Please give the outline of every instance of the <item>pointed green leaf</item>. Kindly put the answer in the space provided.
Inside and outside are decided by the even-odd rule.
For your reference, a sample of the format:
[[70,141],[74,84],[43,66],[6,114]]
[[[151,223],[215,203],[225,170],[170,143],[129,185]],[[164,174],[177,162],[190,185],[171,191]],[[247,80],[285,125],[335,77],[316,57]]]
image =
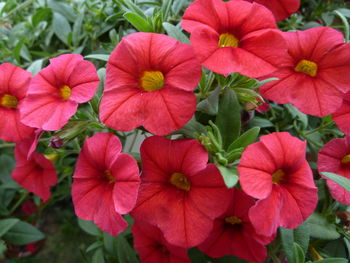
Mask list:
[[237,184],[238,180],[238,172],[236,168],[234,167],[228,168],[224,166],[220,165],[218,165],[219,171],[220,169],[221,174],[223,177],[225,183],[228,188],[232,188],[233,187]]
[[260,131],[260,127],[253,127],[244,133],[238,138],[229,146],[228,151],[229,152],[236,148],[243,147],[245,148],[246,147],[255,141],[258,136]]
[[19,219],[15,218],[7,218],[9,219],[4,219],[0,220],[0,237],[1,237],[7,232],[16,224],[20,221]]
[[218,113],[219,103],[219,97],[221,89],[221,87],[218,87],[205,99],[198,103],[197,108],[198,111],[201,111],[210,115],[215,115]]
[[19,221],[9,230],[2,236],[2,239],[11,244],[19,245],[23,245],[43,239],[45,237],[43,233],[33,226],[27,222]]
[[152,32],[153,30],[152,26],[144,19],[140,16],[134,13],[130,12],[126,12],[124,15],[125,19],[129,21],[135,28],[142,32]]
[[317,213],[315,213],[310,216],[306,222],[310,230],[310,236],[314,238],[317,238],[325,240],[332,240],[336,239],[340,237],[340,235],[337,231],[335,225],[328,222],[326,218],[325,218],[321,215]]
[[163,22],[162,24],[165,30],[170,37],[172,37],[180,42],[190,44],[189,38],[183,33],[181,29],[167,22]]
[[294,247],[294,239],[293,230],[280,227],[279,231],[282,243],[283,250],[288,260],[288,262],[295,262]]
[[224,91],[223,95],[220,101],[218,114],[216,120],[216,124],[220,129],[223,141],[223,146],[226,150],[230,144],[238,137],[240,133],[241,119],[241,109],[236,95],[234,91],[230,88],[226,87]]

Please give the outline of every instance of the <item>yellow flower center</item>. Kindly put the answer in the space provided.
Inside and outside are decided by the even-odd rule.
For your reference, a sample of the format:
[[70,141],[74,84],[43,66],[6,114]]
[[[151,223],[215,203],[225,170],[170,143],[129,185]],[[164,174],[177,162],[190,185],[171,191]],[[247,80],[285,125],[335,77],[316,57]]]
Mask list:
[[318,67],[316,63],[308,60],[304,60],[304,59],[300,61],[299,62],[295,68],[293,69],[297,72],[302,72],[311,76],[314,77],[317,75]]
[[0,105],[7,108],[11,108],[16,109],[18,104],[18,101],[16,97],[8,94],[6,94],[2,96],[0,101]]
[[59,93],[63,100],[68,100],[70,98],[71,94],[71,88],[69,86],[65,85],[59,89]]
[[164,87],[164,76],[162,72],[158,71],[144,71],[142,76],[140,79],[140,85],[142,88],[144,90],[148,92],[149,92],[161,89]]
[[224,34],[220,34],[219,38],[218,47],[238,47],[239,41],[233,34],[227,33],[222,33]]
[[189,191],[190,189],[190,183],[186,177],[186,176],[181,173],[173,173],[170,178],[170,183],[178,188],[182,190]]
[[237,224],[241,224],[242,222],[243,221],[239,218],[235,216],[229,216],[231,217],[226,217],[225,220],[225,222],[233,225]]
[[278,169],[277,171],[272,174],[272,183],[275,184],[279,184],[285,175],[285,174],[282,169]]
[[341,162],[342,164],[346,164],[350,163],[350,154],[347,155],[346,155],[342,158]]
[[105,170],[104,173],[104,179],[105,179],[111,184],[116,182],[116,179],[115,178],[109,170]]

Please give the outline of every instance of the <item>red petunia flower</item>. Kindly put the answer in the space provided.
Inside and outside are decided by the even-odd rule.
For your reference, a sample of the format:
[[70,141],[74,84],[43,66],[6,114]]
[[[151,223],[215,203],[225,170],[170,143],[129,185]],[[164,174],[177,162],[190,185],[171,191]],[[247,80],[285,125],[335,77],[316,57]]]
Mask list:
[[270,242],[275,238],[273,236],[269,238],[258,235],[250,221],[248,214],[249,210],[255,203],[253,199],[245,194],[243,191],[237,189],[233,189],[232,192],[230,204],[225,213],[215,220],[213,229],[207,240],[201,244],[198,248],[207,255],[215,258],[222,257],[226,255],[232,255],[248,261],[256,261],[261,262],[266,258],[267,254],[266,247],[263,245]]
[[218,168],[213,164],[207,164],[208,160],[208,154],[202,146],[195,140],[180,139],[178,140],[172,140],[162,137],[154,136],[146,139],[141,146],[141,157],[143,166],[142,181],[140,188],[137,204],[132,214],[137,220],[142,220],[159,227],[163,233],[166,240],[171,244],[183,247],[192,247],[197,245],[204,241],[208,236],[213,226],[213,220],[226,210],[230,197],[230,192],[226,187]]
[[348,93],[344,96],[343,101],[341,106],[333,115],[332,113],[332,118],[333,120],[341,131],[346,134],[348,135],[350,132],[350,93]]
[[23,100],[23,104],[20,109],[21,117],[22,122],[30,126],[52,131],[61,129],[68,121],[71,116],[75,114],[79,103],[84,103],[88,101],[93,97],[98,86],[99,80],[95,67],[91,62],[85,61],[81,55],[73,54],[65,54],[50,60],[50,65],[40,71],[32,80],[28,89],[27,97]]
[[32,144],[33,140],[31,137],[16,144],[15,151],[16,166],[14,170],[11,175],[14,180],[20,185],[27,190],[31,192],[40,197],[43,201],[47,201],[50,197],[50,187],[56,185],[57,181],[57,177],[55,168],[51,161],[47,159],[42,155],[38,153],[33,152],[28,160],[28,153]]
[[254,78],[274,72],[283,60],[281,60],[286,52],[286,44],[281,34],[277,29],[273,15],[268,9],[259,4],[239,0],[226,2],[219,0],[196,0],[187,8],[182,19],[182,27],[191,34],[190,39],[198,58],[203,66],[217,73],[226,75],[230,73],[235,72]]
[[125,37],[112,53],[107,65],[106,82],[104,93],[100,107],[100,118],[104,124],[114,129],[125,131],[131,130],[142,125],[150,132],[157,135],[164,135],[180,128],[193,116],[196,106],[196,99],[193,91],[199,82],[201,75],[201,68],[194,56],[191,46],[177,41],[165,35],[150,33],[134,33]]
[[255,2],[263,5],[269,9],[274,14],[276,21],[280,21],[288,17],[299,9],[300,5],[300,0],[245,0],[251,2]]
[[23,124],[20,120],[19,110],[22,106],[22,101],[26,95],[31,76],[30,72],[28,72],[20,68],[9,63],[0,64],[0,139],[11,142],[18,142],[30,136],[34,130],[34,129]]
[[288,44],[288,53],[285,65],[278,70],[266,77],[276,77],[280,80],[270,82],[260,88],[262,95],[266,98],[282,104],[287,103],[291,103],[304,113],[320,117],[325,116],[334,112],[340,107],[343,99],[344,93],[350,91],[350,74],[348,74],[350,67],[350,44],[344,44],[344,39],[342,34],[336,30],[326,27],[318,27],[303,31],[289,32],[283,33]]
[[99,133],[91,137],[86,139],[78,159],[75,172],[73,176],[74,180],[72,186],[72,197],[76,215],[80,218],[86,220],[93,220],[98,227],[114,236],[117,235],[126,229],[127,223],[120,214],[125,214],[132,210],[135,205],[140,182],[138,165],[135,159],[129,155],[121,152],[122,148],[120,140],[114,135],[110,133]]
[[[340,139],[333,139],[322,148],[318,154],[318,172],[328,172],[335,173],[344,177],[350,179],[350,135]],[[341,203],[345,204],[350,205],[350,193],[342,187],[336,183],[329,179],[321,175],[323,177],[327,180],[327,184],[331,194],[333,198]]]
[[314,184],[311,168],[305,158],[306,146],[306,142],[292,136],[286,132],[268,134],[261,137],[260,141],[249,145],[243,153],[238,169],[242,189],[249,195],[260,200],[249,210],[249,216],[258,234],[266,236],[270,236],[274,234],[279,226],[293,229],[302,223],[313,211],[317,203],[317,189]]
[[132,230],[134,241],[134,247],[138,252],[140,256],[142,263],[189,263],[191,262],[187,254],[187,249],[185,248],[174,246],[170,244],[165,240],[161,231],[156,227],[144,222],[139,221],[135,221]]

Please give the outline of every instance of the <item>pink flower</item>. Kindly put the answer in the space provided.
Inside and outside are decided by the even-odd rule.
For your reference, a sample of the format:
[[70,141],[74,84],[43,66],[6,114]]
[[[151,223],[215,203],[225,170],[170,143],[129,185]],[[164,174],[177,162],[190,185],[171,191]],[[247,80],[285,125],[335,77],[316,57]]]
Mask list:
[[275,234],[278,227],[295,228],[308,218],[313,212],[317,203],[317,189],[314,184],[311,168],[305,158],[306,148],[306,142],[302,141],[286,132],[280,132],[267,135],[261,137],[259,142],[254,143],[248,146],[243,153],[238,168],[241,186],[245,193],[259,200],[249,211],[249,217],[258,234],[269,236]]
[[139,185],[140,184],[139,171],[136,160],[128,154],[121,153],[122,147],[120,140],[114,135],[110,133],[99,133],[91,137],[86,139],[76,165],[76,169],[73,176],[74,180],[72,186],[72,197],[76,215],[80,218],[86,220],[93,220],[98,227],[114,236],[117,235],[126,229],[127,223],[120,214],[126,214],[134,208],[136,202]]
[[50,65],[40,71],[32,80],[29,87],[27,95],[20,110],[22,122],[29,126],[51,131],[59,130],[66,124],[71,116],[75,114],[79,103],[84,103],[90,100],[93,96],[98,86],[99,80],[94,66],[90,61],[85,61],[81,55],[73,54],[65,54],[50,60]]
[[22,107],[22,103],[27,91],[29,83],[31,79],[31,74],[24,70],[9,63],[0,64],[0,139],[11,142],[18,142],[30,136],[34,129],[23,124],[20,120],[20,116],[19,111]]
[[57,177],[55,168],[51,161],[50,161],[40,154],[33,151],[28,160],[28,153],[31,146],[33,140],[30,138],[20,142],[16,144],[15,151],[16,166],[11,176],[17,183],[27,190],[35,194],[45,201],[47,201],[50,197],[50,187],[56,185],[57,181]]
[[192,117],[196,108],[196,98],[193,92],[201,78],[201,68],[195,57],[191,46],[177,41],[165,35],[150,33],[136,33],[125,36],[111,55],[107,65],[106,82],[104,93],[100,107],[100,119],[107,126],[117,130],[128,131],[143,125],[150,132],[157,135],[165,135],[184,126]]

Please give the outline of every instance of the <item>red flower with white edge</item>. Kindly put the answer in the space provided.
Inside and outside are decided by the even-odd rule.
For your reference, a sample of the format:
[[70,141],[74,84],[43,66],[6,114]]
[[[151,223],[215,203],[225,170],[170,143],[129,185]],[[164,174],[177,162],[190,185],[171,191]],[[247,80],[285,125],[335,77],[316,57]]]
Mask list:
[[280,132],[267,135],[261,137],[259,142],[254,143],[248,146],[243,153],[238,168],[241,186],[245,193],[259,200],[249,211],[249,217],[258,234],[269,236],[275,234],[278,227],[294,229],[309,217],[313,212],[317,203],[317,189],[315,186],[311,169],[305,157],[306,149],[306,142],[292,136],[286,132]]
[[[344,177],[350,180],[350,135],[340,139],[334,139],[329,142],[322,148],[318,154],[318,172],[328,172],[335,173]],[[333,198],[341,203],[345,204],[350,205],[350,193],[342,187],[333,181],[325,177],[321,174],[327,181],[328,187]]]
[[27,138],[31,135],[34,129],[23,124],[20,120],[19,110],[22,106],[22,101],[26,95],[30,80],[31,80],[31,73],[9,63],[0,64],[0,139],[11,142],[18,142]]
[[344,44],[344,39],[342,34],[337,30],[327,27],[316,27],[304,31],[288,32],[284,33],[288,46],[288,54],[286,54],[286,65],[269,75],[263,78],[275,77],[279,79],[268,83],[259,88],[262,94],[267,99],[283,104],[291,103],[297,108],[304,113],[320,117],[333,113],[340,107],[345,93],[350,91],[350,73],[350,44]]
[[142,220],[159,227],[163,233],[166,240],[171,244],[183,247],[192,247],[197,245],[204,241],[208,236],[213,226],[213,220],[225,211],[230,200],[230,194],[217,167],[213,164],[207,164],[208,160],[208,154],[198,141],[186,139],[170,140],[163,137],[154,136],[146,139],[141,146],[141,156],[143,167],[140,190],[136,206],[132,213],[136,220]]
[[191,34],[190,39],[198,59],[202,65],[217,73],[226,75],[235,72],[254,78],[262,76],[271,73],[281,66],[283,62],[284,55],[287,51],[285,41],[276,26],[274,17],[270,11],[262,5],[239,0],[224,2],[220,0],[196,0],[187,8],[182,19],[182,25],[185,30]]
[[112,53],[107,65],[106,81],[104,93],[100,107],[100,119],[107,126],[117,130],[126,131],[142,126],[150,132],[157,135],[165,135],[184,126],[192,117],[196,108],[196,98],[193,91],[197,86],[201,77],[201,67],[195,57],[191,46],[177,41],[169,36],[151,33],[135,33],[124,37]]
[[347,135],[350,133],[350,93],[348,93],[344,96],[343,101],[341,107],[334,113],[332,114],[332,118],[333,120],[341,131]]
[[134,246],[135,250],[139,253],[142,263],[189,263],[191,262],[187,254],[187,249],[185,248],[174,246],[170,244],[165,240],[161,231],[156,227],[147,223],[140,221],[135,221],[133,225],[132,230],[134,241]]
[[22,122],[29,126],[51,131],[59,130],[66,124],[71,116],[75,114],[79,103],[84,103],[90,100],[94,95],[98,86],[99,80],[96,69],[92,63],[84,60],[81,55],[73,54],[66,54],[50,59],[50,65],[40,71],[32,80],[29,86],[27,95],[20,109],[21,117]]
[[245,0],[251,2],[255,2],[265,6],[266,7],[272,12],[275,17],[276,21],[280,21],[288,17],[299,9],[300,5],[300,0]]
[[86,220],[93,220],[98,227],[111,235],[116,236],[127,228],[127,223],[120,214],[128,214],[135,206],[140,181],[138,165],[135,159],[129,155],[121,152],[122,146],[118,137],[110,133],[98,133],[91,137],[86,139],[78,158],[75,172],[73,176],[72,193],[72,197],[76,215],[80,218]]
[[232,191],[230,203],[226,212],[215,220],[213,229],[207,240],[201,244],[198,248],[207,255],[215,258],[222,257],[226,255],[232,255],[248,261],[256,261],[261,262],[267,257],[267,251],[264,245],[272,241],[276,236],[266,237],[258,235],[250,221],[248,214],[249,210],[255,203],[255,201],[241,190],[234,188]]
[[16,144],[15,151],[16,166],[14,170],[11,175],[14,180],[20,185],[27,190],[31,192],[40,197],[43,201],[47,201],[50,197],[50,187],[56,185],[57,181],[57,177],[55,168],[51,161],[47,159],[42,155],[36,152],[32,152],[28,160],[28,153],[32,144],[33,140],[31,137]]

